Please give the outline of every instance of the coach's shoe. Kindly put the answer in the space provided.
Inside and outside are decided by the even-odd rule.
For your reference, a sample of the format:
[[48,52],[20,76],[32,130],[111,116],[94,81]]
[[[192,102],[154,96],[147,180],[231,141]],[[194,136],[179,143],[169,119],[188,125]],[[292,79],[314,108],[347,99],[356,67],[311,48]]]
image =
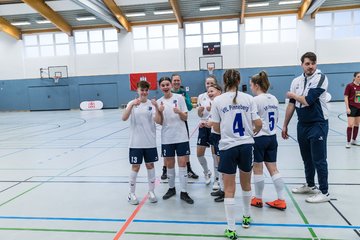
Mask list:
[[258,207],[258,208],[262,208],[263,206],[263,204],[262,199],[254,197],[251,199],[251,206]]
[[175,195],[176,195],[176,191],[175,187],[173,188],[169,188],[165,195],[163,196],[163,200],[166,200]]
[[310,187],[306,184],[305,184],[302,186],[297,188],[293,188],[292,191],[292,193],[299,194],[316,194],[320,192],[320,191],[316,186]]
[[286,208],[286,204],[285,200],[277,199],[277,200],[270,202],[266,202],[267,205],[273,208],[275,208],[281,210],[285,210]]
[[158,201],[156,196],[154,192],[153,191],[149,191],[148,195],[149,197],[149,201],[152,203],[156,203]]
[[351,146],[352,145],[360,146],[360,143],[357,141],[353,139],[351,142]]
[[250,224],[252,220],[250,216],[246,216],[248,217],[243,216],[242,225],[243,228],[249,228],[250,226]]
[[139,203],[139,202],[135,194],[133,193],[129,193],[128,198],[128,202],[133,205],[138,205]]
[[346,148],[350,148],[351,146],[350,142],[347,142],[345,146]]
[[205,183],[207,185],[209,185],[211,182],[211,176],[212,174],[210,170],[209,169],[207,173],[204,173]]
[[225,238],[226,237],[233,240],[235,239],[239,239],[238,238],[237,234],[235,230],[234,231],[227,229],[226,229],[224,233],[225,234]]
[[163,166],[162,171],[161,180],[166,180],[167,178],[167,167],[165,166]]
[[215,191],[220,189],[220,186],[218,178],[215,178],[215,180],[213,184],[212,189]]
[[306,202],[311,203],[318,203],[329,202],[330,200],[330,198],[329,193],[324,194],[320,192],[315,195],[311,196],[307,198],[306,197]]
[[194,202],[194,200],[189,196],[187,192],[181,192],[180,195],[181,200],[183,200],[189,204],[193,204]]

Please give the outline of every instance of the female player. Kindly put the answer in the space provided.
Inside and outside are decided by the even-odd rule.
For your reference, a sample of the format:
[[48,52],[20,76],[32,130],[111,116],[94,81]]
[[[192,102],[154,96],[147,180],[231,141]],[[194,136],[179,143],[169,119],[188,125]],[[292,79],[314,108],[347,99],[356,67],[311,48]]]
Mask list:
[[351,145],[360,145],[356,140],[356,139],[358,132],[360,121],[360,72],[355,72],[353,82],[347,85],[345,89],[344,96],[344,98],[348,120],[347,135],[347,141],[346,148],[350,148]]
[[276,190],[278,198],[277,200],[270,202],[266,202],[267,205],[274,208],[282,210],[286,209],[286,204],[283,193],[284,191],[284,183],[277,168],[276,162],[278,145],[276,135],[276,125],[278,121],[278,100],[272,95],[267,92],[270,86],[267,74],[263,70],[259,74],[252,76],[250,83],[250,87],[254,95],[255,95],[254,100],[257,106],[258,112],[262,122],[262,129],[254,138],[255,142],[254,147],[254,161],[253,170],[254,174],[255,196],[251,201],[251,205],[260,208],[263,206],[262,197],[264,186],[263,163],[264,162],[270,174]]
[[[215,157],[214,161],[217,163],[214,163],[215,167],[214,171],[216,171],[218,178],[218,185],[216,189],[215,186],[216,181],[213,186],[213,192],[211,192],[211,196],[217,197],[213,200],[216,202],[223,202],[224,200],[224,191],[223,178],[222,174],[219,173],[217,168],[220,160],[219,156],[220,156],[219,148],[220,134],[219,132],[215,132],[213,128],[211,128],[210,140],[210,144],[214,153]],[[214,98],[222,94],[222,89],[219,85],[215,84],[208,87],[208,95],[210,99],[210,103],[213,102]],[[209,117],[208,124],[207,122],[208,127],[211,127],[211,114]],[[211,110],[211,103],[210,105],[210,109],[207,110]]]
[[158,106],[156,100],[148,101],[148,93],[150,86],[149,82],[143,81],[137,82],[137,90],[139,97],[129,102],[121,117],[124,122],[130,118],[130,132],[129,155],[129,160],[132,165],[132,169],[130,175],[130,192],[128,196],[128,202],[136,206],[139,202],[135,194],[136,180],[141,164],[144,159],[147,170],[149,189],[149,200],[153,203],[158,202],[154,192],[155,184],[155,173],[154,162],[158,161],[158,155],[156,145],[156,128],[154,119],[156,110],[158,112]]
[[[211,180],[211,172],[208,167],[207,160],[204,155],[206,148],[210,146],[210,139],[211,129],[207,125],[208,120],[210,115],[211,101],[208,95],[208,91],[199,95],[197,103],[198,109],[198,116],[202,119],[200,120],[197,147],[197,157],[201,166],[202,166],[205,178],[206,185],[210,184]],[[217,170],[217,160],[216,155],[211,147],[214,164],[214,170],[215,180],[213,186],[213,190],[219,190],[219,185],[218,180],[219,176]],[[212,76],[207,77],[205,81],[205,87],[207,91],[211,85],[216,84],[216,80],[215,76],[211,75]]]
[[187,164],[186,166],[187,159],[190,154],[189,140],[186,128],[185,122],[187,119],[187,109],[185,101],[182,95],[172,93],[171,90],[172,86],[170,77],[162,77],[159,81],[160,88],[164,95],[164,96],[157,100],[159,107],[159,111],[156,112],[155,118],[155,122],[162,125],[161,134],[161,150],[167,169],[167,173],[169,188],[167,192],[163,197],[164,200],[168,199],[176,194],[175,185],[175,155],[177,155],[179,170],[180,185],[181,189],[180,198],[190,204],[194,203],[193,199],[187,194],[187,183],[188,179],[187,172]]
[[251,189],[251,177],[253,154],[253,146],[254,142],[253,135],[258,133],[261,129],[262,123],[257,113],[257,108],[252,96],[238,91],[238,86],[240,83],[240,74],[237,70],[231,69],[225,72],[223,76],[224,86],[225,93],[215,98],[212,105],[211,114],[211,119],[213,126],[215,132],[220,132],[221,138],[219,143],[220,155],[220,162],[218,168],[219,172],[223,173],[224,187],[225,197],[224,202],[227,221],[227,228],[225,231],[225,236],[231,239],[237,239],[237,235],[235,229],[235,218],[236,214],[235,207],[235,178],[238,167],[240,170],[240,182],[242,190],[243,212],[243,216],[242,227],[249,228],[251,220],[250,215]]

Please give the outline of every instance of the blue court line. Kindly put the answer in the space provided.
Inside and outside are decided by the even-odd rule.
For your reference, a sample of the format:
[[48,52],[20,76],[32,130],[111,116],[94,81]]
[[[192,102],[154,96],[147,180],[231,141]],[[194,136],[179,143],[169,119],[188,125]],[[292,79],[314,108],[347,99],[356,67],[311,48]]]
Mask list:
[[[103,222],[125,222],[127,219],[107,218],[79,218],[57,217],[37,217],[15,216],[0,216],[0,219],[26,220],[37,220],[60,221],[80,221]],[[283,227],[312,228],[319,228],[348,229],[360,229],[360,226],[338,225],[311,224],[282,224],[262,223],[258,223],[254,222],[250,225],[254,226],[265,227]],[[149,223],[172,224],[180,224],[201,225],[225,225],[228,223],[221,221],[192,221],[170,220],[154,220],[134,219],[133,222],[138,223]],[[242,225],[239,221],[236,225]]]

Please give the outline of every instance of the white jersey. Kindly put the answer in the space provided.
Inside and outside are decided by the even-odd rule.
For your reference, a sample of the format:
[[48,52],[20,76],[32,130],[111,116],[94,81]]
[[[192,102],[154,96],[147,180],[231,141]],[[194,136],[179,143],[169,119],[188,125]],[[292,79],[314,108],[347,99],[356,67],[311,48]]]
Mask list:
[[249,144],[254,143],[253,134],[253,126],[252,121],[260,118],[257,114],[257,108],[252,96],[246,93],[238,92],[236,100],[237,104],[233,104],[233,99],[235,95],[235,92],[227,92],[216,97],[213,102],[211,112],[211,121],[216,123],[220,123],[220,131],[221,139],[219,143],[219,149],[224,150],[229,149],[236,146],[244,144]]
[[278,105],[279,105],[278,101],[275,96],[272,95],[268,93],[264,93],[254,97],[254,100],[257,106],[258,111],[258,115],[259,115],[262,121],[262,128],[259,133],[255,136],[253,137],[266,136],[275,135],[276,133],[276,126],[278,122]]
[[[144,103],[141,103],[137,106],[133,106],[130,116],[130,139],[129,148],[156,148],[156,127],[154,119],[155,111],[155,107],[152,105],[150,100],[148,100]],[[128,103],[128,108],[130,107],[130,103],[135,100],[133,100]]]
[[207,93],[208,92],[206,92],[199,95],[197,101],[197,105],[198,107],[201,106],[205,108],[203,112],[203,117],[202,115],[201,120],[207,120],[209,118],[210,112],[206,109],[209,105],[210,106],[211,101]]
[[185,142],[189,141],[189,140],[185,123],[182,119],[181,121],[179,114],[175,113],[173,109],[174,107],[178,107],[180,111],[184,112],[188,112],[184,98],[182,95],[173,93],[171,98],[167,99],[163,97],[157,100],[159,106],[162,102],[164,105],[163,118],[163,122],[161,132],[161,144],[171,144]]

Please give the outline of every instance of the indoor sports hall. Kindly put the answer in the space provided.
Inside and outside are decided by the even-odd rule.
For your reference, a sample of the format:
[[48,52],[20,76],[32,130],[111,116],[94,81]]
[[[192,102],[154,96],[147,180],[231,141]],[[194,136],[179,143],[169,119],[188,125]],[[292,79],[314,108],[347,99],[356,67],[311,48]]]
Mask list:
[[[344,101],[344,88],[354,80],[354,73],[360,72],[360,0],[336,0],[274,0],[268,1],[246,0],[57,0],[48,1],[26,0],[0,0],[0,240],[58,240],[179,239],[204,240],[227,239],[224,234],[227,225],[223,202],[215,202],[211,195],[213,184],[205,185],[206,179],[196,154],[200,119],[198,113],[197,97],[205,91],[205,78],[214,75],[223,88],[223,74],[228,69],[236,69],[242,75],[238,90],[252,95],[249,79],[263,70],[268,74],[271,85],[269,92],[279,100],[279,119],[276,124],[278,145],[277,164],[285,184],[284,197],[288,207],[283,211],[265,205],[261,208],[251,207],[251,227],[246,229],[241,227],[242,213],[241,189],[238,176],[236,180],[236,228],[238,239],[309,240],[360,240],[359,202],[360,198],[360,147],[354,143],[347,146],[348,118]],[[161,180],[163,161],[161,154],[161,126],[156,124],[156,143],[159,159],[155,164],[155,191],[158,201],[154,203],[149,200],[147,171],[143,163],[137,177],[136,186],[137,206],[128,203],[130,169],[129,156],[130,122],[121,120],[127,104],[138,97],[136,84],[140,81],[150,82],[149,99],[159,99],[164,95],[157,83],[161,77],[171,77],[174,73],[179,75],[194,108],[188,114],[190,160],[193,171],[199,175],[198,179],[188,178],[187,191],[195,203],[189,204],[180,199],[180,190],[171,199],[161,199],[169,188],[167,180]],[[317,54],[317,66],[328,78],[327,99],[329,126],[327,145],[328,181],[330,201],[321,203],[309,203],[305,201],[308,195],[294,194],[291,190],[305,183],[304,167],[297,138],[297,114],[293,117],[288,126],[289,139],[285,140],[281,136],[288,100],[286,95],[294,78],[303,73],[300,57],[309,51]],[[263,201],[275,200],[276,193],[270,174],[264,170],[265,182]],[[205,155],[212,172],[212,154],[207,148]],[[180,182],[176,177],[175,186],[179,190]]]

